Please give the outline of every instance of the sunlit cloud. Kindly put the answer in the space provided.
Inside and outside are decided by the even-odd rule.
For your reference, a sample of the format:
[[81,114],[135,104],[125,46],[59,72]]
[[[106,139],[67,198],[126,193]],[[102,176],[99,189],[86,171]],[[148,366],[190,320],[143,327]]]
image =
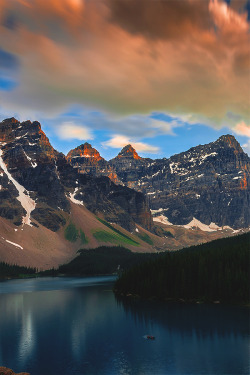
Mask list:
[[63,122],[60,127],[55,128],[57,131],[57,135],[60,139],[67,140],[75,139],[82,140],[89,140],[93,139],[93,136],[89,129],[85,127],[81,126],[78,125],[73,122]]
[[184,122],[182,120],[175,117],[168,116],[166,117],[168,121],[157,118],[157,114],[153,113],[149,115],[140,115],[138,114],[130,116],[119,116],[108,113],[96,111],[92,111],[87,109],[84,110],[76,108],[72,110],[76,113],[72,116],[67,114],[60,115],[56,120],[50,122],[56,134],[60,134],[60,128],[62,123],[67,122],[72,122],[77,123],[78,126],[85,127],[92,130],[105,130],[114,134],[118,133],[127,137],[128,138],[138,139],[147,138],[153,138],[161,134],[175,136],[175,129],[178,127],[184,126]]
[[241,121],[243,122],[241,122],[237,124],[236,125],[233,130],[236,134],[245,136],[250,137],[250,125],[245,124],[245,122]]
[[[238,120],[231,119],[228,126],[234,131],[239,122],[249,123],[249,25],[246,13],[222,1],[215,0],[201,1],[153,1],[121,0],[117,1],[105,0],[101,1],[65,0],[0,0],[0,39],[1,51],[14,57],[20,65],[17,87],[0,94],[1,105],[11,111],[30,112],[40,113],[42,117],[57,116],[73,104],[92,108],[119,116],[148,115],[154,111],[173,113],[177,116],[191,115],[194,122],[201,119],[203,123],[216,128],[223,127],[228,111],[238,116]],[[152,131],[174,134],[173,123],[151,126]],[[123,130],[124,125],[123,121],[116,121],[119,135]],[[145,132],[149,130],[146,123]]]
[[155,154],[159,152],[159,148],[142,142],[137,142],[133,141],[127,137],[122,135],[114,135],[112,138],[107,141],[101,143],[105,147],[117,148],[118,149],[122,148],[127,145],[130,144],[135,148],[137,152],[143,152]]

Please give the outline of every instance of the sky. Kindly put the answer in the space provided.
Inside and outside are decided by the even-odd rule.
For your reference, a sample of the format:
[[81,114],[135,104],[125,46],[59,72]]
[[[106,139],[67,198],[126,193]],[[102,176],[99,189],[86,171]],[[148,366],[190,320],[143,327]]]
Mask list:
[[89,142],[107,159],[114,157],[125,144],[132,144],[141,156],[154,158],[168,157],[197,145],[214,141],[223,134],[233,134],[250,156],[250,49],[249,38],[250,2],[245,0],[48,0],[0,0],[0,120],[13,116],[20,120],[38,120],[54,147],[64,153],[84,142]]

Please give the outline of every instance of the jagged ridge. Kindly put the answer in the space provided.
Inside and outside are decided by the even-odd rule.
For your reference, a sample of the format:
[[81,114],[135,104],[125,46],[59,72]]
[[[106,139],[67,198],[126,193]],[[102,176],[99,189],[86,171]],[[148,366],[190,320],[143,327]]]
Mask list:
[[[126,145],[117,156],[106,163],[106,168],[97,164],[94,175],[111,175],[111,171],[116,177],[116,183],[120,183],[147,194],[150,206],[156,216],[159,211],[167,217],[168,221],[174,224],[183,225],[191,223],[194,218],[207,225],[214,223],[218,226],[229,226],[235,228],[245,228],[250,225],[249,210],[249,196],[250,158],[243,151],[240,145],[232,135],[223,135],[217,141],[204,145],[200,145],[189,150],[173,156],[168,159],[164,158],[155,160],[139,157],[131,145]],[[86,166],[79,163],[78,168],[84,173],[88,173]]]

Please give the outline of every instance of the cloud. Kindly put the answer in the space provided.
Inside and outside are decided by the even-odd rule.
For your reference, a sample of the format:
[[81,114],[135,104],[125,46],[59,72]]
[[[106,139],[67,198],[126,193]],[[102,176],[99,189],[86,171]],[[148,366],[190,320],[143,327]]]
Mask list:
[[208,6],[208,1],[201,1],[197,2],[193,1],[167,1],[163,0],[151,1],[134,0],[136,1],[118,0],[109,0],[108,2],[111,12],[111,20],[132,34],[140,34],[147,38],[155,40],[160,39],[160,40],[178,38],[182,38],[185,33],[191,33],[201,29],[204,30],[211,25],[209,14],[207,10]]
[[93,135],[91,134],[90,130],[85,127],[81,126],[78,125],[73,122],[63,122],[60,127],[57,128],[57,135],[60,139],[67,140],[77,139],[80,140],[89,140],[93,139]]
[[50,126],[54,128],[56,132],[60,133],[60,127],[62,123],[72,121],[80,126],[99,131],[104,129],[108,132],[114,134],[119,131],[119,134],[133,139],[144,138],[152,138],[160,134],[166,134],[174,136],[174,132],[176,127],[184,126],[184,122],[176,117],[167,116],[165,120],[157,118],[157,114],[143,115],[138,114],[130,116],[119,116],[109,113],[88,110],[87,108],[83,109],[78,107],[74,107],[67,113],[61,115],[54,120],[49,120]]
[[[218,0],[202,1],[184,0],[180,1],[114,0],[93,1],[67,0],[0,0],[0,44],[2,49],[16,58],[20,65],[17,88],[0,95],[1,106],[13,111],[34,111],[42,116],[56,116],[73,104],[96,109],[108,113],[129,117],[135,114],[149,114],[153,111],[168,113],[174,113],[177,117],[192,114],[193,121],[202,119],[203,123],[219,128],[223,126],[228,112],[235,114],[239,119],[234,121],[232,116],[228,126],[232,129],[241,121],[249,124],[249,24],[247,20],[247,12]],[[123,130],[124,121],[116,121],[119,135]],[[152,127],[151,130],[162,132],[163,127]],[[172,132],[172,127],[165,130]],[[149,129],[146,123],[145,131]]]
[[14,69],[18,68],[19,64],[18,60],[16,56],[0,48],[0,68],[8,69]]
[[248,32],[249,27],[247,21],[247,13],[244,13],[244,15],[238,13],[231,9],[225,2],[221,2],[217,0],[212,0],[209,4],[209,9],[213,17],[215,25],[218,27],[219,32],[226,34],[239,34],[243,33]]
[[242,146],[245,152],[250,156],[250,140],[247,140],[249,141]]
[[250,125],[245,124],[245,122],[241,121],[243,122],[241,122],[237,124],[236,125],[233,129],[233,130],[236,134],[241,135],[248,137],[250,137]]
[[118,148],[118,149],[122,148],[127,145],[130,144],[134,147],[137,152],[142,152],[155,154],[159,152],[159,148],[145,143],[139,142],[135,142],[133,141],[127,137],[122,135],[115,135],[109,140],[101,143],[105,147]]

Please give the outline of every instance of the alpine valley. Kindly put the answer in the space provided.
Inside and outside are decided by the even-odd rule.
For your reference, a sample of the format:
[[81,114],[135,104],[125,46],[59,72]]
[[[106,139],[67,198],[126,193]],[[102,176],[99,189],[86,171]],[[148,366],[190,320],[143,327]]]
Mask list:
[[0,122],[0,260],[9,263],[46,269],[68,262],[76,256],[79,249],[94,248],[104,245],[113,246],[121,245],[135,252],[154,252],[179,249],[191,245],[247,231],[250,223],[249,212],[249,199],[250,159],[233,136],[226,134],[213,143],[196,147],[172,157],[154,160],[140,157],[132,146],[127,144],[114,159],[107,161],[87,142],[72,150],[65,156],[54,149],[42,130],[39,122],[20,122],[13,118]]

